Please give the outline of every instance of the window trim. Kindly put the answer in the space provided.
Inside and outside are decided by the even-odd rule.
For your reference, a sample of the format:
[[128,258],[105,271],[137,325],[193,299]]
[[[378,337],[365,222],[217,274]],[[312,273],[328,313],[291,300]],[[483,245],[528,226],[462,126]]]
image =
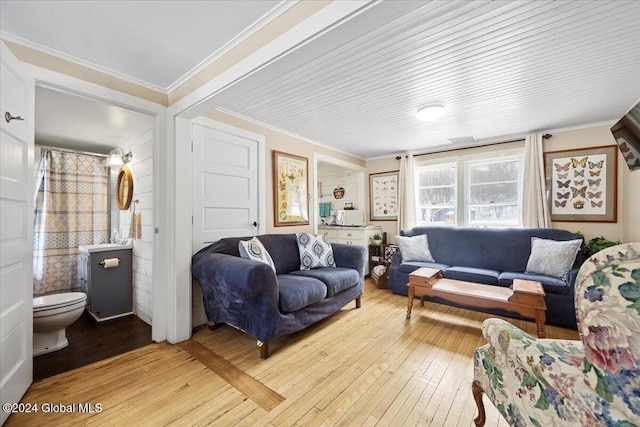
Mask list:
[[[479,153],[463,154],[435,159],[427,159],[416,162],[416,170],[414,176],[416,219],[420,218],[419,213],[420,206],[419,201],[419,176],[421,168],[434,168],[440,166],[454,165],[456,169],[455,195],[456,199],[456,212],[453,227],[522,227],[523,188],[524,176],[524,148],[511,148],[505,150]],[[470,165],[486,162],[492,159],[499,161],[518,161],[518,190],[517,203],[519,212],[516,224],[469,224],[468,212],[470,195]],[[426,223],[417,221],[417,225],[424,225],[443,226],[439,223]]]

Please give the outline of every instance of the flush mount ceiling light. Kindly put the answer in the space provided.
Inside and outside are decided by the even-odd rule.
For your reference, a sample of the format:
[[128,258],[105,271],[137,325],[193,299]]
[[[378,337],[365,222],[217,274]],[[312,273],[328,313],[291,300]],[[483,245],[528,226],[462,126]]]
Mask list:
[[119,147],[111,151],[105,162],[105,166],[110,168],[119,167],[131,161],[132,159],[132,151],[125,154],[122,148]]
[[421,121],[431,122],[437,120],[443,116],[446,110],[444,105],[429,105],[419,109],[416,114],[416,118]]

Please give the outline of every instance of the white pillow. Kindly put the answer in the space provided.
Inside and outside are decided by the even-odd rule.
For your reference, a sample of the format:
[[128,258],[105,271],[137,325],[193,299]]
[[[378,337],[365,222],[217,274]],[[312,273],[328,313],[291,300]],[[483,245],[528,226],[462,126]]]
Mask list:
[[273,261],[271,257],[266,249],[257,237],[253,237],[251,240],[245,241],[240,241],[238,247],[241,257],[244,258],[264,263],[268,265],[276,272],[276,268]]
[[531,251],[526,268],[525,273],[544,275],[564,279],[566,275],[571,269],[575,261],[577,253],[580,249],[582,243],[581,239],[565,241],[558,241],[532,237],[531,240]]
[[296,235],[298,243],[301,266],[300,267],[301,270],[307,270],[325,267],[336,267],[332,247],[328,235],[315,235],[307,233],[297,233]]
[[395,236],[396,242],[400,248],[401,257],[403,262],[411,261],[430,262],[435,262],[429,248],[427,234],[421,234],[413,237],[401,236]]

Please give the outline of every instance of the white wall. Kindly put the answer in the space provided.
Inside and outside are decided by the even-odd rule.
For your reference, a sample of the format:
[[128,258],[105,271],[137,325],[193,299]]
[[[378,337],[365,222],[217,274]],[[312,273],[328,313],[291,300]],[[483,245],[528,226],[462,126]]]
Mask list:
[[[318,166],[318,195],[317,202],[331,202],[331,210],[343,209],[347,203],[352,203],[355,209],[365,209],[361,202],[363,189],[358,177],[358,172],[348,171],[337,172],[333,171],[324,171]],[[343,199],[335,199],[333,192],[338,187],[343,187],[345,191]],[[321,225],[321,219],[318,215],[316,222]],[[325,218],[325,221],[328,222],[329,218]],[[315,211],[319,214],[319,208]]]
[[[133,161],[127,165],[131,171],[134,183],[134,189],[130,210],[120,211],[120,234],[125,237],[129,235],[134,206],[136,213],[141,213],[141,237],[133,241],[133,307],[135,315],[148,324],[152,324],[152,313],[153,247],[154,235],[153,212],[153,131],[150,129],[130,143],[125,152],[130,150],[133,154]],[[133,202],[138,199],[138,203]]]

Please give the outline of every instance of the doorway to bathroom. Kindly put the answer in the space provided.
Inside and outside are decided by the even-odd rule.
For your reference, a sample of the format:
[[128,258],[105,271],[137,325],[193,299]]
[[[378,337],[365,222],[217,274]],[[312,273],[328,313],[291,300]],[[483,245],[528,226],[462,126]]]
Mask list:
[[[40,146],[51,152],[65,153],[67,157],[77,160],[73,153],[95,153],[95,159],[83,163],[81,178],[72,178],[74,190],[69,192],[69,197],[79,198],[75,191],[90,193],[74,214],[84,218],[81,231],[75,223],[68,232],[62,227],[47,248],[52,254],[65,252],[66,262],[50,263],[47,269],[34,269],[41,275],[33,284],[46,282],[46,276],[68,279],[70,291],[79,286],[78,247],[83,244],[108,243],[114,229],[121,236],[134,238],[133,244],[132,293],[134,315],[97,322],[87,312],[66,329],[69,345],[61,350],[34,357],[34,380],[53,375],[134,349],[152,342],[152,291],[154,240],[153,201],[153,158],[155,134],[155,118],[150,115],[129,110],[112,104],[47,85],[38,85],[35,91],[35,170],[38,170]],[[103,164],[103,158],[116,148],[123,153],[131,153],[131,161],[126,165],[133,175],[133,200],[130,209],[120,210],[115,199],[118,168],[106,169]],[[87,169],[104,169],[105,179],[109,184],[105,195],[100,196],[102,183],[89,182]],[[34,287],[34,296],[65,291],[66,287],[56,280],[56,287]],[[103,220],[97,229],[86,228],[93,220],[95,209],[108,212],[105,225]],[[68,210],[59,204],[60,209],[53,208],[47,215],[53,217],[55,222],[65,223]],[[81,233],[98,236],[98,242],[93,236],[91,242],[80,241]],[[34,245],[34,264],[40,259],[38,250]],[[58,190],[58,196],[70,188],[68,183]],[[132,227],[135,218],[140,218],[139,227]],[[64,174],[69,172],[61,169],[55,173]]]

